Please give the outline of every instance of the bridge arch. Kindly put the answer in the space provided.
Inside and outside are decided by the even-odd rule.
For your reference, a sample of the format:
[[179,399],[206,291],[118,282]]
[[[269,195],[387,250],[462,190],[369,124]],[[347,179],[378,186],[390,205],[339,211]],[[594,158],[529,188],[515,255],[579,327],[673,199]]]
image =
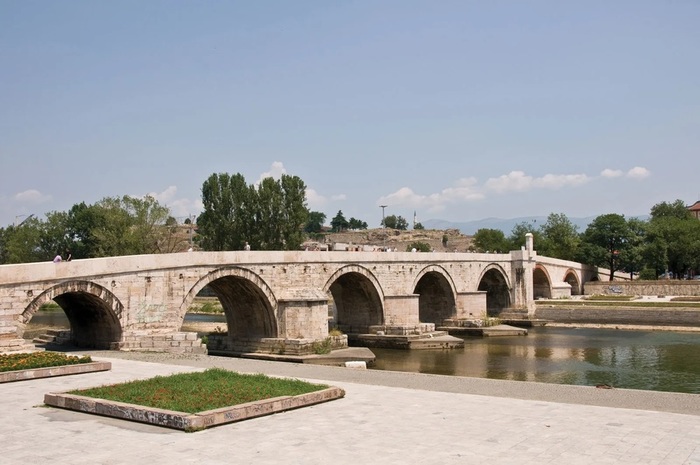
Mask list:
[[226,317],[229,337],[235,339],[278,338],[278,326],[275,314],[277,306],[277,300],[268,284],[257,274],[243,267],[227,267],[217,269],[200,278],[190,290],[184,300],[178,312],[181,326],[188,309],[196,296],[204,287],[209,286],[220,301]]
[[453,281],[450,275],[443,267],[436,265],[428,265],[420,271],[413,283],[413,288],[407,292],[419,295],[419,321],[425,323],[434,323],[437,325],[442,325],[444,320],[454,316],[456,312],[456,289]]
[[113,293],[101,285],[87,281],[75,280],[61,283],[51,287],[39,295],[29,304],[20,317],[19,337],[23,336],[25,326],[42,305],[53,300],[62,308],[70,324],[70,341],[74,346],[98,349],[110,349],[122,340],[122,325],[119,321],[122,319],[123,305]]
[[571,287],[571,295],[581,295],[581,289],[580,280],[577,274],[574,270],[570,268],[565,272],[564,282],[568,283]]
[[331,295],[335,307],[334,318],[335,325],[344,332],[348,334],[361,334],[368,333],[370,326],[384,324],[384,312],[383,308],[384,294],[379,282],[372,272],[359,265],[352,264],[341,267],[331,275],[324,286],[324,291]]
[[486,299],[487,315],[491,317],[496,317],[505,309],[511,306],[510,286],[504,269],[499,264],[489,264],[483,271],[480,276],[477,291],[486,291]]
[[537,263],[533,271],[533,296],[535,299],[540,298],[551,298],[552,294],[551,278],[545,267]]

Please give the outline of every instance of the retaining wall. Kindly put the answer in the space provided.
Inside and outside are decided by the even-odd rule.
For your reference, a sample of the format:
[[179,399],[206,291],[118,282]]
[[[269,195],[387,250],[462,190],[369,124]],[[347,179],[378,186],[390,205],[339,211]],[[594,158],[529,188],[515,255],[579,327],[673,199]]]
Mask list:
[[655,280],[650,281],[602,281],[586,282],[584,286],[584,295],[638,295],[657,296],[661,295],[666,296],[700,296],[700,280]]
[[560,323],[612,324],[633,325],[669,326],[681,326],[700,327],[700,309],[692,308],[618,308],[564,307],[549,307],[537,308],[535,312],[535,318]]

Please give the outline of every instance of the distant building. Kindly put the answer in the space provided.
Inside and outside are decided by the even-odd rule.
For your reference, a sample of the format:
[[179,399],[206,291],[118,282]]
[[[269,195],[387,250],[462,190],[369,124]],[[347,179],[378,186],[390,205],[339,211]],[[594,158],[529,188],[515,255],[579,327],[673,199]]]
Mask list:
[[693,205],[689,206],[688,209],[693,217],[700,220],[700,201],[696,201]]

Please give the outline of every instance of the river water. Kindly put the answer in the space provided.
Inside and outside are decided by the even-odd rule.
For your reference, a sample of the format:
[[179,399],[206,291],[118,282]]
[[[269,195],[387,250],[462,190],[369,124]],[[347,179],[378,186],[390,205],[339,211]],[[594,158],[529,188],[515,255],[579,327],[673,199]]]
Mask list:
[[[606,329],[538,327],[528,329],[528,336],[506,336],[479,338],[466,337],[464,349],[442,350],[406,350],[372,349],[376,356],[374,369],[435,374],[580,385],[606,385],[623,388],[692,393],[700,394],[700,333],[659,331],[634,331]],[[39,312],[31,319],[24,336],[33,337],[47,327],[68,328],[68,323],[62,310]],[[225,322],[223,315],[188,314],[182,328],[189,331],[188,325]]]

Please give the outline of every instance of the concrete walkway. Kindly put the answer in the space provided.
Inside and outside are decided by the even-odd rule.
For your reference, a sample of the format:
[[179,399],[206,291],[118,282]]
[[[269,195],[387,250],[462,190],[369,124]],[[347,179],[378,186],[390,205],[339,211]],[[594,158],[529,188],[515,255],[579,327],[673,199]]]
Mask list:
[[[215,357],[183,357],[109,352],[92,354],[94,359],[112,361],[112,371],[1,384],[0,393],[2,450],[0,457],[1,465],[80,464],[168,465],[183,464],[449,464],[600,464],[623,463],[656,464],[700,464],[700,395],[581,387],[388,372]],[[177,431],[41,406],[44,393],[112,383],[209,367],[218,366],[243,372],[258,372],[282,376],[292,376],[339,386],[347,390],[345,399],[189,434]]]

